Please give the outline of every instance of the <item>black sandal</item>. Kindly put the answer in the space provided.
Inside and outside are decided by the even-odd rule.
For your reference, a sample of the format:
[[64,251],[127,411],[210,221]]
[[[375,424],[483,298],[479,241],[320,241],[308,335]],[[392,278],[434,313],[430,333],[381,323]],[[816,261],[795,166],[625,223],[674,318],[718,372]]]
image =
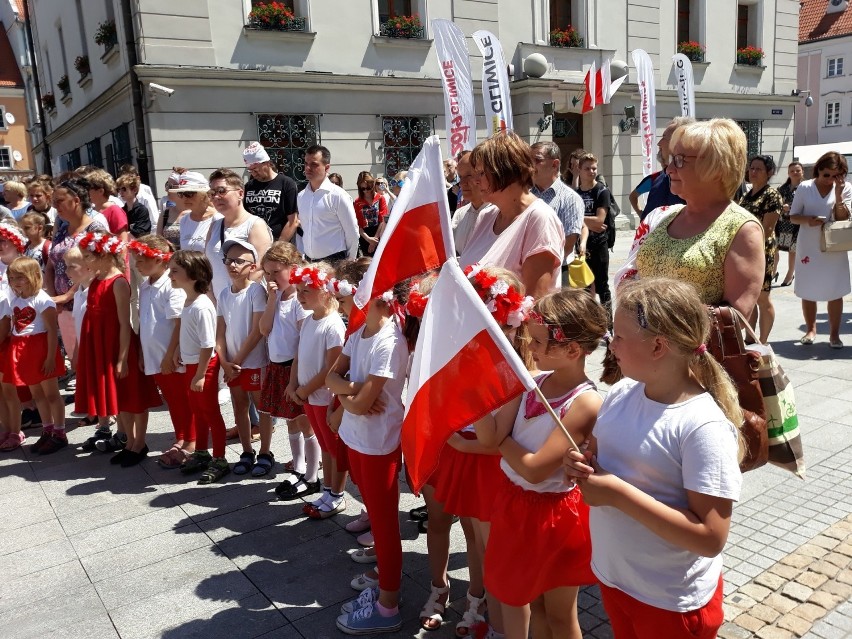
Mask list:
[[269,452],[270,453],[261,453],[257,455],[256,461],[251,471],[251,475],[254,477],[262,477],[267,475],[273,468],[275,462],[273,453]]
[[409,512],[410,519],[416,521],[426,521],[428,518],[428,511],[427,506],[424,506],[412,509]]
[[243,452],[240,457],[238,462],[234,464],[233,471],[235,475],[245,475],[252,471],[252,469],[255,464],[255,455],[254,450],[250,452]]
[[296,483],[291,483],[288,487],[284,488],[280,491],[276,487],[276,492],[281,500],[294,500],[320,491],[321,487],[320,481],[310,482],[306,481],[304,475],[299,475]]

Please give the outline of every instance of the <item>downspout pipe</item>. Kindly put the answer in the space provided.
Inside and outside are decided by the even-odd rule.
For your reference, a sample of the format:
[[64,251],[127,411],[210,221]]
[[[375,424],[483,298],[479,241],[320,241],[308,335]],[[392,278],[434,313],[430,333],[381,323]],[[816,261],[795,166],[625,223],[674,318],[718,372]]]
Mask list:
[[25,7],[26,14],[23,18],[26,33],[27,45],[31,66],[31,70],[36,96],[36,108],[39,116],[42,138],[41,142],[43,150],[43,173],[52,175],[52,164],[51,159],[50,146],[47,140],[47,131],[45,115],[45,111],[43,105],[40,84],[38,66],[36,59],[31,23],[31,15],[30,0],[25,0]]
[[140,81],[135,69],[139,62],[131,4],[131,0],[120,0],[120,5],[126,45],[130,77],[132,107],[134,127],[137,146],[137,157],[138,171],[142,181],[148,184],[152,184],[149,166],[149,159],[147,151],[148,146],[147,142],[148,138],[144,108],[144,97],[142,93]]

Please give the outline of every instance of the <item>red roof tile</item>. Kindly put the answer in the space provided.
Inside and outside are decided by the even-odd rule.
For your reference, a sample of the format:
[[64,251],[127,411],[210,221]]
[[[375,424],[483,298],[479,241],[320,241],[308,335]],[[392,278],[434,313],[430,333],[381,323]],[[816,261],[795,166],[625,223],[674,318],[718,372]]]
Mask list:
[[803,43],[848,35],[852,34],[852,2],[843,12],[833,13],[825,13],[830,0],[801,0],[800,5],[799,34],[799,42]]
[[23,87],[24,85],[20,70],[5,29],[0,28],[0,86],[11,87],[19,86]]

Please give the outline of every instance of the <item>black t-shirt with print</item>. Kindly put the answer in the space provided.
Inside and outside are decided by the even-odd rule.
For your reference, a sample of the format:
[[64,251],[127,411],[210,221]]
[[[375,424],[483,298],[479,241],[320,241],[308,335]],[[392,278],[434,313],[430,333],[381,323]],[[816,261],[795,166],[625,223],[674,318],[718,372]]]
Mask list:
[[265,220],[271,229],[275,240],[279,237],[289,215],[297,212],[297,194],[298,190],[296,182],[287,176],[279,173],[271,180],[266,182],[250,179],[247,183],[244,190],[244,207],[251,213]]
[[[611,195],[607,187],[597,182],[591,190],[584,190],[578,187],[576,191],[584,201],[585,208],[584,215],[593,217],[597,215],[597,209],[602,207],[608,211],[611,204]],[[607,235],[606,231],[600,232],[593,232],[590,230],[589,234],[588,245],[607,245]]]

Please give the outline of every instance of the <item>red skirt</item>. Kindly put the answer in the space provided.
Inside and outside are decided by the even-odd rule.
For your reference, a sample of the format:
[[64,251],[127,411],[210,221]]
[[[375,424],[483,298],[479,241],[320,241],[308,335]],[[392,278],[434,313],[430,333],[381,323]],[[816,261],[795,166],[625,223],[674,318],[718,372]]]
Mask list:
[[288,363],[278,363],[270,362],[266,368],[266,373],[263,380],[260,405],[258,410],[283,419],[293,419],[304,414],[303,407],[289,399],[286,394],[286,389],[290,381],[292,364],[292,360]]
[[588,523],[588,506],[583,502],[579,488],[563,493],[539,493],[527,491],[512,483],[505,475],[498,487],[484,563],[485,588],[501,602],[511,606],[522,606],[530,603],[544,593],[559,587],[590,585],[598,582],[591,570],[591,542]]
[[[471,517],[483,521],[491,521],[496,495],[497,488],[505,476],[500,467],[501,456],[461,452],[446,444],[441,452],[438,466],[428,482],[434,489],[436,498],[443,506],[445,512],[462,517]],[[461,436],[469,440],[476,440],[475,432],[459,432]]]
[[[64,359],[57,344],[54,352],[51,357],[48,352],[48,336],[46,332],[22,336],[11,336],[9,341],[6,368],[4,372],[4,381],[19,386],[27,386],[36,385],[48,379],[56,378],[64,375],[65,371]],[[54,369],[51,373],[46,375],[42,372],[42,368],[49,356],[54,360]]]
[[10,339],[7,337],[0,345],[0,379],[5,383],[10,383],[8,379],[9,369]]

